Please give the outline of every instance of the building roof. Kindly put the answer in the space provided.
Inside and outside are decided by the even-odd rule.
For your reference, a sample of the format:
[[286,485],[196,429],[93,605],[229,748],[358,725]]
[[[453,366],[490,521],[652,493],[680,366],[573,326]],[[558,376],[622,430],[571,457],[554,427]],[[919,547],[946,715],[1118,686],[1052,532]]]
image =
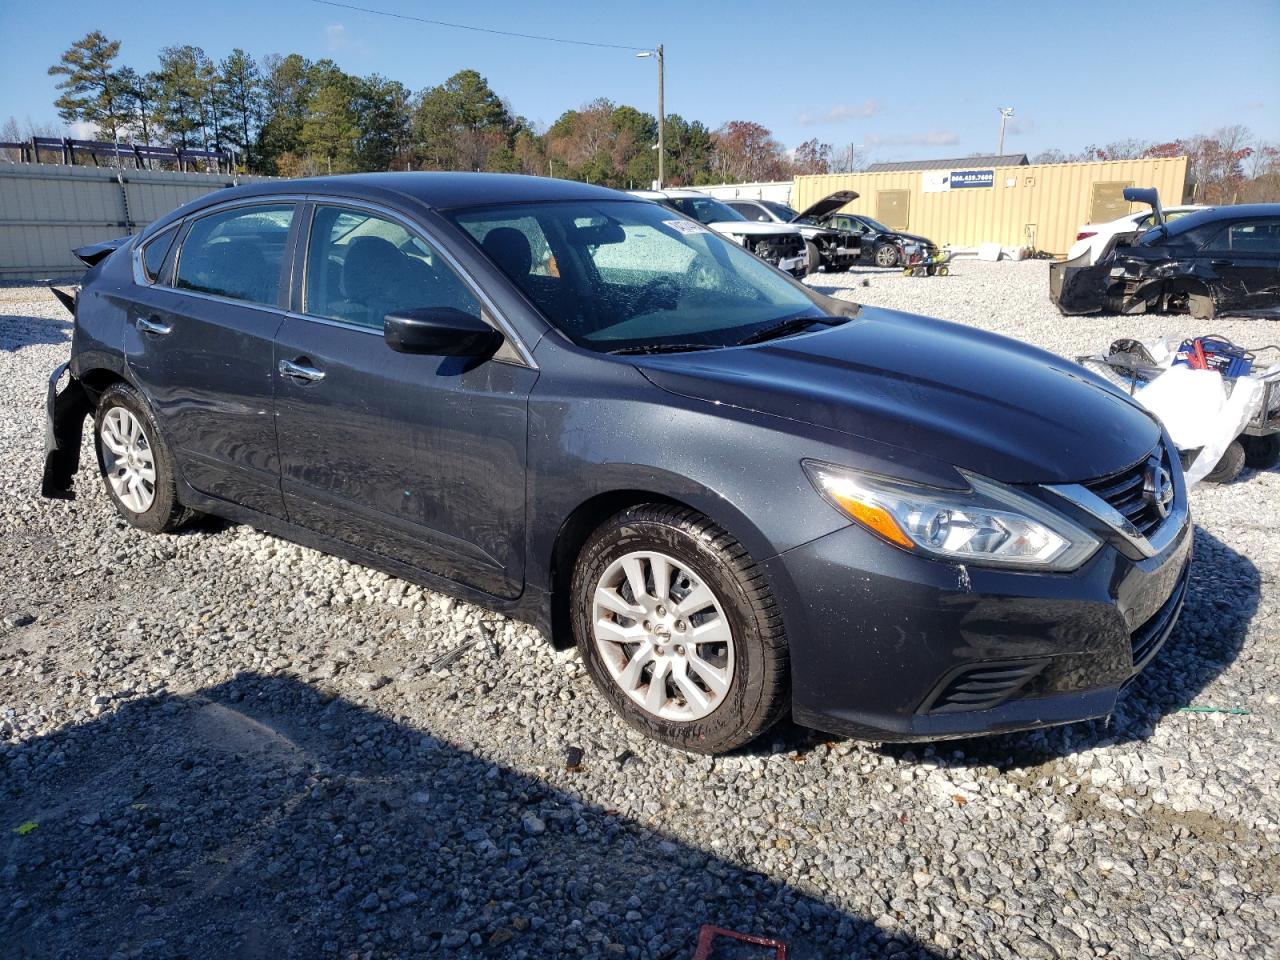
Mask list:
[[885,162],[871,164],[866,168],[866,172],[891,172],[942,169],[963,169],[1028,165],[1027,154],[1006,154],[932,160]]

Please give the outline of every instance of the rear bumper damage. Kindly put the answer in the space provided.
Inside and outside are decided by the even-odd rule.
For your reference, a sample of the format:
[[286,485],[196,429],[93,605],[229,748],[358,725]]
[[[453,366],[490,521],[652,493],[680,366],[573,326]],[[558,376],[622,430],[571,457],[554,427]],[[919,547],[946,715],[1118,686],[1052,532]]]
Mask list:
[[[76,498],[72,487],[74,475],[79,469],[84,420],[92,412],[93,404],[83,385],[75,376],[68,373],[69,363],[63,363],[54,370],[49,380],[46,405],[45,462],[42,481],[41,495],[48,498],[70,500]],[[58,385],[65,373],[68,378],[66,385],[59,392]]]

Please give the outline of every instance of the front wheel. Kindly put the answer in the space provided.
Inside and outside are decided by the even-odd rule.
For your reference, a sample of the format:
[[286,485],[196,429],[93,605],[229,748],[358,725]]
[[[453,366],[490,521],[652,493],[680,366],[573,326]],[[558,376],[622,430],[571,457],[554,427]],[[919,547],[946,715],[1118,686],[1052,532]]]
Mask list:
[[900,255],[896,246],[890,242],[882,245],[875,250],[874,257],[875,263],[881,267],[891,268],[897,266],[900,260]]
[[710,520],[687,508],[654,504],[630,508],[608,520],[590,536],[577,562],[571,587],[575,640],[586,668],[609,703],[626,721],[652,738],[678,748],[707,754],[724,752],[751,741],[773,725],[785,709],[788,689],[787,645],[781,617],[762,573],[741,544]]
[[118,512],[129,524],[148,532],[156,533],[176,531],[195,515],[178,501],[172,457],[160,434],[147,402],[133,387],[119,382],[107,388],[99,398],[94,425],[95,446],[99,467],[106,489]]
[[807,265],[807,271],[810,275],[818,273],[819,269],[822,264],[822,260],[820,251],[817,245],[811,241],[806,241]]

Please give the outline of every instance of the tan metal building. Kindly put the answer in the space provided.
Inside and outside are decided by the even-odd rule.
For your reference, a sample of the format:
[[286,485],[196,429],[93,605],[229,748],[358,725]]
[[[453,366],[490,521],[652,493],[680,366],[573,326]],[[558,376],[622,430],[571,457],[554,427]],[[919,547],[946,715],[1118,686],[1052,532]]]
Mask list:
[[927,169],[795,177],[791,205],[800,210],[834,191],[855,190],[861,197],[844,208],[850,212],[867,214],[894,228],[924,235],[942,245],[970,247],[993,241],[1007,247],[1027,247],[1059,255],[1066,253],[1082,224],[1104,222],[1142,208],[1124,201],[1120,191],[1129,186],[1156,187],[1166,204],[1182,203],[1186,186],[1186,157],[994,167],[967,166],[947,170]]

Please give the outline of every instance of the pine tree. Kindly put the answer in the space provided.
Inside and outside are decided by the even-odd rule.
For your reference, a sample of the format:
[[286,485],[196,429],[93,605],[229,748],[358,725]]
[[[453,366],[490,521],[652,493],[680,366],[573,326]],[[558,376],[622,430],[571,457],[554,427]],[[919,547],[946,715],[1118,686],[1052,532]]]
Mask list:
[[121,46],[120,41],[110,41],[102,32],[94,30],[73,44],[62,55],[59,63],[48,68],[48,75],[65,77],[56,87],[64,92],[55,103],[61,118],[68,123],[82,121],[94,125],[99,135],[111,140],[119,138],[123,115],[118,102],[120,91],[119,74],[112,68]]

